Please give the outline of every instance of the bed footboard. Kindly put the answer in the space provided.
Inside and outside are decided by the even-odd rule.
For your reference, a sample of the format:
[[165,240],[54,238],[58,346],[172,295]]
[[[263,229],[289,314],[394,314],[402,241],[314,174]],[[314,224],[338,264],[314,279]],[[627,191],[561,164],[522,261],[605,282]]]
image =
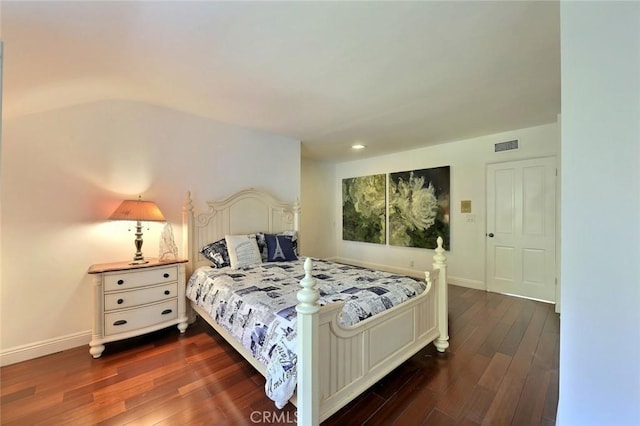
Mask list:
[[339,320],[342,304],[338,303],[323,307],[317,306],[318,294],[315,281],[311,274],[312,264],[310,259],[305,260],[305,276],[301,281],[302,289],[298,292],[297,319],[298,328],[297,395],[297,418],[300,425],[316,425],[326,419],[432,341],[439,352],[443,352],[448,346],[446,267],[442,238],[439,238],[432,270],[425,273],[426,289],[421,295],[350,327],[341,326]]

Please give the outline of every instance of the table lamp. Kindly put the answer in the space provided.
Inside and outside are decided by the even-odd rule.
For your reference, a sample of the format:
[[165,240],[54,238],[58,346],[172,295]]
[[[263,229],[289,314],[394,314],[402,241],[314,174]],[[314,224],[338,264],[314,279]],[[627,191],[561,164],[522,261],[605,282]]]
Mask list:
[[133,261],[129,264],[141,264],[148,263],[148,260],[145,260],[141,251],[143,243],[142,234],[142,221],[165,221],[163,214],[155,203],[150,201],[142,201],[140,195],[138,200],[124,200],[108,219],[113,220],[121,220],[136,221],[136,237],[134,241],[136,252]]

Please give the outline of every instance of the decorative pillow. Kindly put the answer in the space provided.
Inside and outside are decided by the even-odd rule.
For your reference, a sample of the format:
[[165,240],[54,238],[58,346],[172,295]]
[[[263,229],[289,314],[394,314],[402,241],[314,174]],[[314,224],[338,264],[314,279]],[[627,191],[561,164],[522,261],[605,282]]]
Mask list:
[[285,231],[280,233],[277,235],[281,235],[290,236],[291,238],[293,250],[295,255],[298,256],[298,249],[297,236],[297,232],[295,231]]
[[291,235],[281,235],[266,234],[265,237],[268,252],[267,261],[271,262],[276,261],[284,261],[297,260],[297,257],[293,249],[293,240]]
[[259,251],[255,234],[249,235],[226,235],[225,238],[229,255],[231,266],[234,269],[257,265],[262,263],[262,259]]
[[203,247],[200,251],[201,254],[210,261],[212,262],[212,267],[216,268],[220,268],[225,267],[231,265],[226,242],[224,238]]
[[[260,251],[263,262],[267,262],[268,256],[268,252],[267,245],[265,237],[266,233],[262,232],[257,232],[256,236],[258,247]],[[290,236],[292,241],[293,251],[296,256],[298,255],[297,244],[297,231],[284,231],[274,235],[281,235]]]

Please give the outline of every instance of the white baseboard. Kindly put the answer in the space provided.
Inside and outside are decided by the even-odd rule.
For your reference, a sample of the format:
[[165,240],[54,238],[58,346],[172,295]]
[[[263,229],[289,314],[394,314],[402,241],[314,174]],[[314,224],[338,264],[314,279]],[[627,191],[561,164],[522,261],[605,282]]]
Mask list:
[[[424,272],[411,269],[401,268],[395,267],[352,259],[337,257],[333,257],[333,258],[326,259],[335,262],[348,264],[372,269],[385,271],[409,276],[420,279],[424,279]],[[486,287],[484,281],[473,280],[465,278],[454,277],[449,275],[446,280],[448,284],[485,291]]]
[[88,345],[91,339],[92,333],[90,329],[86,331],[80,332],[42,341],[7,349],[0,351],[0,366],[4,366],[36,358],[80,346],[87,345],[87,355],[88,353]]
[[483,281],[473,280],[465,278],[456,277],[448,276],[448,284],[463,287],[486,291],[486,286]]

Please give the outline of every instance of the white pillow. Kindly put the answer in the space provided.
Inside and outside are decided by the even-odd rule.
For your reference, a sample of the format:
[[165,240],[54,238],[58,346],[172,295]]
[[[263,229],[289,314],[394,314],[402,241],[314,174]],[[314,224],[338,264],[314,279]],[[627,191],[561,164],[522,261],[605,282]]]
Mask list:
[[255,234],[250,235],[226,235],[225,239],[230,260],[231,268],[235,269],[262,264],[262,258],[256,240]]

